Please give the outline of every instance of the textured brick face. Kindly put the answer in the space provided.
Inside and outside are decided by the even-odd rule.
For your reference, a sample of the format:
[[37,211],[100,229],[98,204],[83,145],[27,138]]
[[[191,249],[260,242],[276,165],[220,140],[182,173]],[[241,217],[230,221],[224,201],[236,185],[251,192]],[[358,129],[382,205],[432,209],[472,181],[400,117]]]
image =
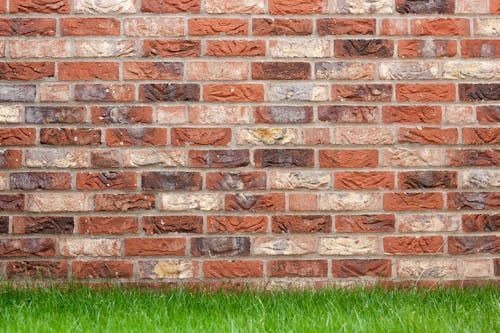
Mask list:
[[297,281],[321,286],[329,283],[475,280],[500,282],[500,37],[499,0],[0,0],[0,279],[67,279],[207,283],[211,285],[224,281],[265,286],[280,282]]

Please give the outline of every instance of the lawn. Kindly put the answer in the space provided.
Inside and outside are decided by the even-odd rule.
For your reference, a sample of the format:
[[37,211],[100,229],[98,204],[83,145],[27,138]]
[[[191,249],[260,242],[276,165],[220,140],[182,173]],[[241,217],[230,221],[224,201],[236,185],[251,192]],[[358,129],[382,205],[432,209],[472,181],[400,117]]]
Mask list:
[[84,287],[15,290],[4,286],[0,291],[0,332],[206,332],[428,332],[500,332],[500,289],[493,287],[458,289],[414,290],[353,289],[349,290],[332,289],[315,292],[223,292],[211,293],[180,291],[160,291],[112,288],[108,290],[94,290]]

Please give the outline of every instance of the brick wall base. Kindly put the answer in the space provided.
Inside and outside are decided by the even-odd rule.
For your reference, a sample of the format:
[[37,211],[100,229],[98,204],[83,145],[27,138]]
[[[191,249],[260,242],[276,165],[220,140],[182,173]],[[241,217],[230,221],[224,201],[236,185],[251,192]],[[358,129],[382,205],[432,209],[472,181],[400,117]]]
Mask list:
[[93,283],[119,281],[128,284],[215,286],[310,286],[366,284],[399,285],[454,285],[500,281],[500,37],[500,0],[67,0],[0,0],[0,279],[57,281],[76,280]]

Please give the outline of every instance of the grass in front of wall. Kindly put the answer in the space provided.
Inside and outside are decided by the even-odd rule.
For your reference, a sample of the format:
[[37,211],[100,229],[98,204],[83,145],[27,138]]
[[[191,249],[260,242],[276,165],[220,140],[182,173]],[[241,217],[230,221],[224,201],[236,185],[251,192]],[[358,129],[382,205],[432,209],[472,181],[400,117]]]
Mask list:
[[66,288],[26,289],[0,288],[0,332],[193,332],[395,332],[399,333],[410,332],[500,332],[500,291],[497,287],[436,289],[432,290],[422,289],[333,289],[317,291],[241,292],[194,292],[183,290],[161,291],[138,289],[113,288],[105,290],[91,289],[80,285]]

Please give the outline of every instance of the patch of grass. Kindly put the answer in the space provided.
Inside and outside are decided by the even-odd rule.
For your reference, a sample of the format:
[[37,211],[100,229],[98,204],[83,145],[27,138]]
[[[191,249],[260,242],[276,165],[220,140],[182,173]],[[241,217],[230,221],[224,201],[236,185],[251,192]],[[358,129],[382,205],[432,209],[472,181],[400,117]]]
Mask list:
[[208,293],[177,290],[171,291],[161,291],[113,288],[106,290],[95,290],[83,287],[36,289],[14,289],[6,286],[0,290],[0,331],[5,332],[195,332],[422,332],[500,332],[500,289],[493,287],[459,289],[413,290],[388,290],[376,289],[331,290],[296,292],[226,292]]

